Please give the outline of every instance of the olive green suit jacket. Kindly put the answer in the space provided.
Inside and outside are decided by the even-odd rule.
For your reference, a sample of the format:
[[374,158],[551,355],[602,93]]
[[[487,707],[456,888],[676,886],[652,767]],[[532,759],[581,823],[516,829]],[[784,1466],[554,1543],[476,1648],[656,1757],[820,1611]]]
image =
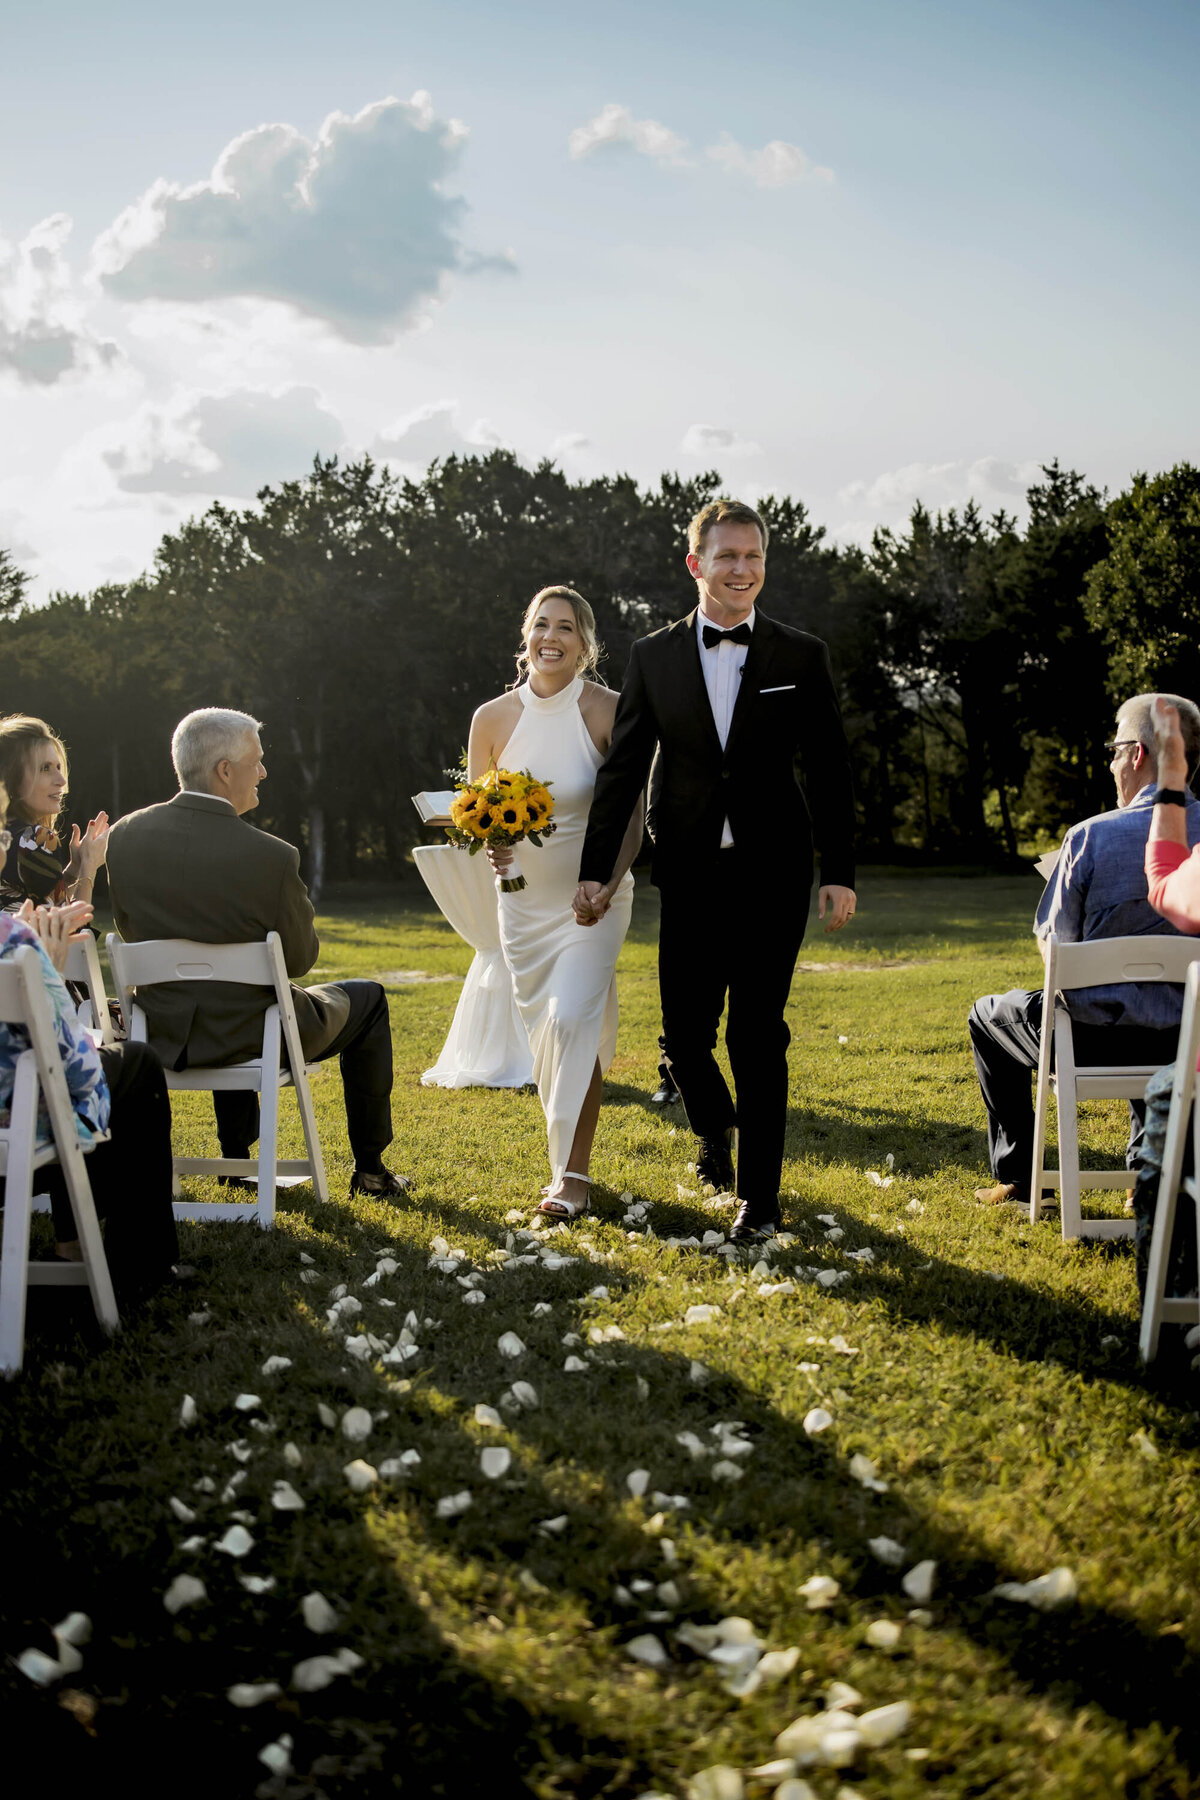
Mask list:
[[[115,924],[125,941],[177,938],[212,944],[261,941],[273,930],[280,935],[287,973],[293,978],[309,971],[320,953],[312,906],[300,876],[298,850],[239,818],[227,800],[183,791],[172,800],[125,816],[112,828],[108,848],[108,875]],[[168,1068],[219,1066],[261,1054],[263,1015],[274,999],[273,989],[207,981],[154,984],[137,994],[146,1015],[150,1042]],[[342,987],[291,988],[306,1060],[320,1059],[346,1022],[350,1001]]]

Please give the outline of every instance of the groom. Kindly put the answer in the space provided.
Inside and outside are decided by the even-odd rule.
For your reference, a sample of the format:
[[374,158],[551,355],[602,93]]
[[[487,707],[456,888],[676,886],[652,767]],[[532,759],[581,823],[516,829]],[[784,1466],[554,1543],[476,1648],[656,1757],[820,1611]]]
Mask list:
[[[696,1170],[701,1180],[736,1192],[740,1204],[730,1236],[742,1245],[763,1241],[777,1228],[788,1091],[786,1003],[810,903],[814,837],[822,855],[818,913],[828,931],[839,931],[855,911],[853,848],[854,808],[847,747],[825,644],[758,611],[755,603],[765,581],[768,530],[750,506],[721,499],[704,507],[689,523],[687,569],[697,584],[698,606],[688,617],[635,643],[618,705],[609,753],[596,781],[574,906],[580,924],[594,923],[608,909],[610,877],[631,812],[660,746],[652,879],[661,892],[660,978],[665,1060],[681,1093],[690,1126],[700,1139]],[[735,1102],[712,1054],[727,996],[726,1040],[737,1098]]]

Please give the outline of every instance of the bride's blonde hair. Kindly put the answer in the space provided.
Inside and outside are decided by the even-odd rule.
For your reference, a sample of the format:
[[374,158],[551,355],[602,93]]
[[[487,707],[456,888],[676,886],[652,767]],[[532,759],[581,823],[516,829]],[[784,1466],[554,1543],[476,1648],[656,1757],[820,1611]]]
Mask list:
[[588,601],[576,591],[566,586],[548,586],[539,591],[530,602],[523,619],[521,631],[522,644],[516,658],[518,684],[527,678],[530,665],[528,637],[541,604],[550,600],[561,600],[571,607],[583,646],[583,654],[577,666],[577,673],[588,679],[600,682],[596,670],[603,651],[598,639],[594,612]]

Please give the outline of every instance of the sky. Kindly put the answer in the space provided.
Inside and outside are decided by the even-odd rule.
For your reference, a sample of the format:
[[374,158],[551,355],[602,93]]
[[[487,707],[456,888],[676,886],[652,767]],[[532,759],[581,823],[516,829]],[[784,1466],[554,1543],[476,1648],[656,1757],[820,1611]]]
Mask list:
[[530,464],[550,456],[574,479],[624,471],[644,482],[716,468],[731,494],[791,493],[841,542],[904,523],[915,502],[1020,511],[1023,491],[1052,457],[1115,492],[1136,472],[1200,458],[1200,359],[1197,355],[1200,11],[1188,0],[757,0],[490,1],[212,0],[203,8],[49,2],[6,22],[0,76],[0,543],[34,579],[33,598],[128,579],[149,566],[160,538],[215,501],[248,506],[261,486],[302,475],[316,455],[369,453],[410,474],[438,455],[506,446]]

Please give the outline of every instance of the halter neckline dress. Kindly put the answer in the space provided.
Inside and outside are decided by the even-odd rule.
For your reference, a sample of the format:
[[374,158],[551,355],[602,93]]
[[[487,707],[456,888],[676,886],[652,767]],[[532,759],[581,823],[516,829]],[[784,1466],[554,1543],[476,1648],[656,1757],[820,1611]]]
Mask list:
[[591,927],[578,926],[570,907],[578,884],[581,851],[597,772],[604,758],[590,737],[578,703],[585,684],[578,675],[565,690],[547,698],[536,695],[526,681],[517,689],[523,712],[499,759],[509,769],[525,769],[551,786],[557,830],[538,847],[521,845],[519,864],[528,886],[515,894],[498,894],[501,944],[532,1051],[534,1075],[545,1114],[553,1182],[566,1170],[580,1112],[596,1063],[603,1073],[615,1052],[618,1018],[615,965],[630,920],[634,879],[626,873],[603,920]]

